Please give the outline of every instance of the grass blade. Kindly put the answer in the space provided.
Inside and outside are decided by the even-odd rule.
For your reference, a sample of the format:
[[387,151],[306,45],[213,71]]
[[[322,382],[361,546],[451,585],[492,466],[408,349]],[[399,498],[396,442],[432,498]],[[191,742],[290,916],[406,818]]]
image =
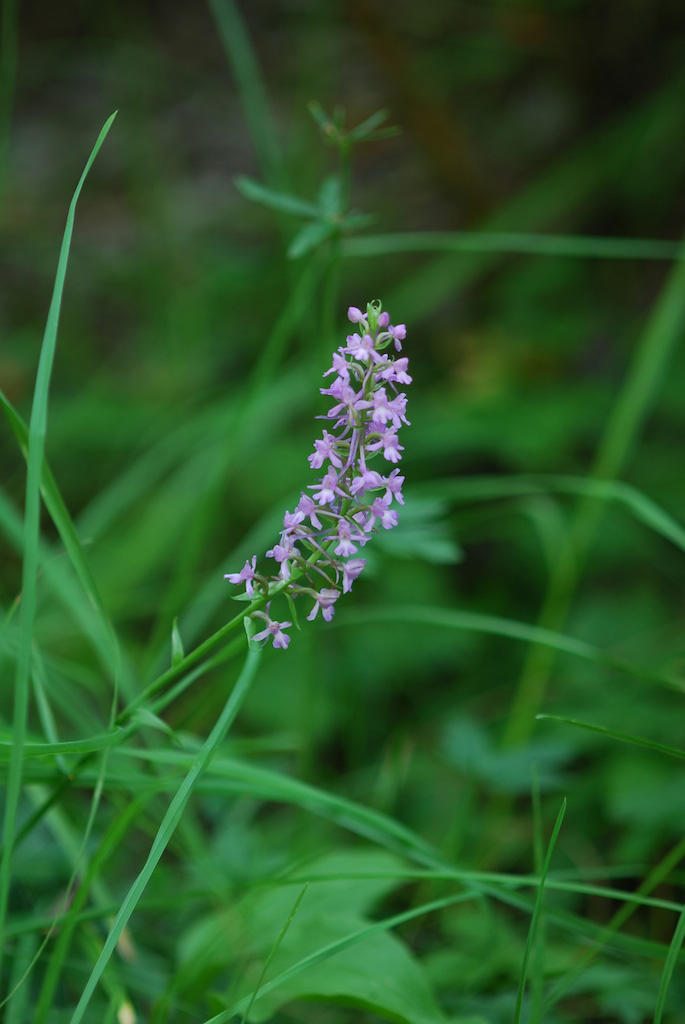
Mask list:
[[145,863],[125,897],[71,1019],[71,1024],[79,1024],[121,935],[136,907],[154,871],[176,828],[198,781],[206,770],[235,718],[254,678],[260,659],[259,652],[249,652],[242,671],[215,725],[171,802],[160,825]]
[[654,1024],[661,1024],[667,993],[681,947],[685,938],[685,909],[684,907],[676,926],[664,965],[655,1008]]
[[412,493],[434,496],[460,502],[500,499],[550,493],[571,494],[619,504],[626,508],[635,518],[685,552],[685,528],[666,511],[650,498],[633,486],[618,480],[598,480],[589,478],[560,475],[550,475],[534,478],[519,476],[495,477],[472,477],[462,480],[438,480],[412,489]]
[[435,607],[398,605],[365,609],[363,613],[346,613],[337,617],[332,628],[376,622],[401,622],[422,623],[439,627],[458,629],[499,636],[531,643],[559,653],[570,654],[608,668],[623,672],[682,692],[685,686],[681,679],[656,672],[648,668],[615,658],[593,644],[547,628],[499,616]]
[[13,718],[13,744],[6,800],[4,826],[5,843],[0,868],[0,961],[4,943],[2,937],[8,904],[11,875],[11,859],[22,780],[23,752],[28,714],[29,681],[35,612],[40,522],[40,489],[47,422],[48,392],[57,339],[57,331],[73,229],[77,202],[88,173],[116,115],[112,114],[101,130],[71,200],[59,258],[55,282],[42,344],[29,428],[24,536],[24,556],[22,574],[22,598],[19,614],[19,640]]
[[219,31],[220,38],[231,64],[255,149],[263,175],[268,184],[277,188],[283,184],[283,161],[278,147],[276,127],[271,112],[266,91],[254,50],[242,19],[233,0],[209,0],[209,6]]
[[255,999],[263,985],[264,980],[270,964],[282,942],[295,916],[308,887],[308,883],[306,882],[297,897],[288,917],[285,922],[265,961],[263,968],[251,997],[243,1014],[241,1024],[246,1024],[251,1009]]
[[646,739],[642,737],[624,733],[591,723],[581,721],[572,718],[550,714],[540,714],[536,716],[537,720],[553,721],[594,732],[627,743],[647,748],[681,759],[685,759],[685,751],[674,747]]
[[[75,753],[81,754],[99,751],[118,744],[129,734],[123,729],[117,729],[109,732],[79,740],[46,743],[38,742],[25,742],[23,750],[25,758],[32,758],[50,756],[58,756]],[[0,738],[0,762],[5,761],[11,758],[12,740]]]
[[563,800],[550,840],[541,874],[526,944],[519,980],[514,1018],[514,1024],[519,1024],[531,950],[534,942],[541,909],[545,882],[556,842],[566,809],[566,799]]
[[348,238],[343,241],[342,250],[344,255],[369,258],[400,253],[431,252],[521,254],[598,259],[649,260],[685,260],[685,248],[679,241],[648,239],[568,236],[488,231],[475,232],[412,232]]

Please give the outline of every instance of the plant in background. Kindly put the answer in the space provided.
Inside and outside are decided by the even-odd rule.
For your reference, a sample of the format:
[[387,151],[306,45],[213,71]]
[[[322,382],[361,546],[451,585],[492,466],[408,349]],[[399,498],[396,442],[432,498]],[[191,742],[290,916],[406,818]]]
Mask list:
[[[324,418],[332,421],[332,433],[324,429],[322,439],[316,441],[309,461],[311,468],[327,470],[317,483],[307,487],[293,513],[286,511],[279,541],[266,554],[280,565],[277,574],[265,575],[256,572],[257,555],[246,561],[242,571],[224,575],[233,584],[245,583],[245,592],[239,599],[254,601],[256,589],[266,602],[264,609],[254,610],[245,620],[253,644],[272,639],[274,647],[286,649],[291,639],[284,631],[293,623],[270,618],[271,597],[284,592],[296,619],[293,600],[306,595],[315,601],[307,619],[312,621],[321,609],[323,620],[331,621],[335,603],[364,569],[365,560],[356,556],[376,531],[397,526],[398,512],[390,507],[393,501],[404,504],[401,488],[404,480],[396,467],[385,475],[369,465],[382,454],[384,462],[397,466],[403,450],[397,433],[406,420],[406,396],[397,386],[411,383],[407,357],[395,358],[386,350],[400,352],[406,333],[405,324],[393,325],[378,300],[369,303],[365,312],[350,306],[347,317],[358,328],[333,355],[332,365],[322,376],[336,375],[330,386],[320,390],[335,402]],[[255,619],[266,625],[257,632]]]

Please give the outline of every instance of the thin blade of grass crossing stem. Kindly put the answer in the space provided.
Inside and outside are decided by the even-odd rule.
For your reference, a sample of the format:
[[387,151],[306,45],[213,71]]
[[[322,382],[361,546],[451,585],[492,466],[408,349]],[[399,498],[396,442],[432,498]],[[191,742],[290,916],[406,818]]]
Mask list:
[[22,574],[22,598],[19,613],[19,649],[17,663],[13,718],[13,749],[7,790],[4,825],[5,843],[0,869],[0,958],[3,945],[2,937],[9,899],[12,841],[15,833],[22,778],[23,752],[28,714],[29,683],[36,600],[40,522],[40,491],[46,430],[49,386],[56,345],[59,318],[78,198],[89,171],[117,113],[107,120],[98,137],[75,190],[69,209],[59,257],[54,287],[41,349],[30,422],[28,442],[28,460],[24,530],[24,556]]
[[527,977],[529,960],[536,934],[539,917],[541,912],[545,881],[550,865],[554,849],[566,809],[566,800],[564,799],[560,808],[550,840],[541,874],[526,944],[519,980],[514,1018],[514,1024],[520,1023],[523,999]]
[[260,660],[260,653],[249,652],[240,675],[215,725],[171,802],[158,830],[145,863],[125,897],[71,1019],[70,1024],[79,1024],[121,935],[137,905],[174,832],[199,779],[206,771],[235,718],[250,687]]

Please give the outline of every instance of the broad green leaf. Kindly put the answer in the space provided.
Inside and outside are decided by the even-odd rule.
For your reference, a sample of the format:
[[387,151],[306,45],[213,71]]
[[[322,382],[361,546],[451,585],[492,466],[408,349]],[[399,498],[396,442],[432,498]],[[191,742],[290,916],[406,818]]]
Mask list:
[[[297,999],[333,1004],[370,1012],[388,1020],[411,1024],[435,1024],[444,1020],[422,969],[402,942],[389,933],[376,933],[336,953],[330,958],[309,968],[255,1001],[248,1019],[258,1024],[271,1020],[279,1008]],[[274,972],[287,969],[318,946],[326,946],[364,926],[361,919],[343,913],[299,922],[297,917],[271,966]]]
[[610,656],[595,645],[556,631],[506,618],[467,611],[439,607],[392,605],[365,609],[363,613],[348,612],[335,617],[333,627],[363,623],[401,622],[418,623],[444,628],[461,629],[485,634],[496,635],[536,644],[641,678],[680,692],[683,684],[679,678],[655,672],[650,668]]
[[[399,885],[403,861],[380,851],[344,850],[298,867],[299,881],[272,889],[255,889],[236,906],[203,919],[182,941],[179,954],[181,964],[197,964],[209,954],[216,970],[225,969],[232,950],[241,949],[240,986],[244,993],[237,1002],[250,1001],[263,973],[263,965],[278,936],[279,922],[291,921],[272,958],[261,990],[240,1012],[249,1007],[248,1019],[257,1023],[269,1020],[281,1006],[300,998],[356,1007],[405,1024],[427,1024],[444,1020],[422,970],[401,941],[377,925],[365,922],[365,915],[374,903]],[[302,892],[302,878],[308,879],[308,888],[293,917],[293,898]],[[336,878],[337,872],[345,872],[347,876]],[[270,987],[269,981],[281,979]]]
[[549,741],[533,742],[523,749],[502,749],[493,743],[482,724],[466,716],[457,716],[448,723],[444,733],[442,748],[446,759],[467,776],[481,783],[491,793],[530,794],[534,768],[537,773],[541,787],[546,790],[558,788],[564,780],[563,767],[576,752],[572,744]]

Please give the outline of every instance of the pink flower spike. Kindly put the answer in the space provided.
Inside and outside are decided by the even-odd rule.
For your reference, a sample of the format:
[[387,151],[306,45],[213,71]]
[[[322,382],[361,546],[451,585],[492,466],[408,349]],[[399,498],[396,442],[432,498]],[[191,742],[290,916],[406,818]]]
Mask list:
[[362,459],[360,462],[360,475],[354,478],[350,486],[350,493],[356,495],[360,492],[376,489],[383,486],[383,481],[380,475],[376,471],[368,470]]
[[347,345],[345,352],[349,354],[355,359],[367,362],[370,360],[375,363],[381,358],[375,349],[375,342],[371,335],[367,333],[360,337],[358,334],[351,335],[347,337]]
[[295,541],[291,536],[287,535],[282,538],[282,543],[274,545],[274,547],[266,552],[266,557],[274,558],[277,562],[282,563],[292,556],[293,550],[296,554]]
[[405,449],[399,444],[396,432],[392,427],[382,432],[380,440],[366,446],[368,451],[377,451],[383,449],[384,458],[396,464],[401,458],[400,452]]
[[[324,372],[319,393],[329,397],[327,414],[316,416],[326,427],[307,459],[318,480],[305,486],[293,512],[285,511],[280,536],[266,554],[274,561],[264,575],[256,573],[257,557],[250,558],[240,572],[224,574],[232,583],[246,585],[240,599],[253,599],[246,611],[255,629],[254,641],[263,646],[270,640],[274,648],[287,649],[291,640],[286,631],[293,624],[270,619],[270,597],[279,595],[291,602],[309,594],[314,600],[307,619],[331,620],[338,598],[349,591],[367,563],[358,555],[375,534],[394,527],[398,520],[397,506],[405,504],[401,489],[405,479],[398,470],[376,462],[379,471],[366,467],[372,453],[395,465],[401,460],[400,430],[407,421],[407,396],[398,389],[411,381],[407,359],[388,354],[393,342],[398,353],[407,332],[404,324],[393,325],[377,299],[364,308],[349,306],[347,313],[353,331],[332,355],[332,365]],[[264,595],[262,600],[254,600],[253,595]]]

